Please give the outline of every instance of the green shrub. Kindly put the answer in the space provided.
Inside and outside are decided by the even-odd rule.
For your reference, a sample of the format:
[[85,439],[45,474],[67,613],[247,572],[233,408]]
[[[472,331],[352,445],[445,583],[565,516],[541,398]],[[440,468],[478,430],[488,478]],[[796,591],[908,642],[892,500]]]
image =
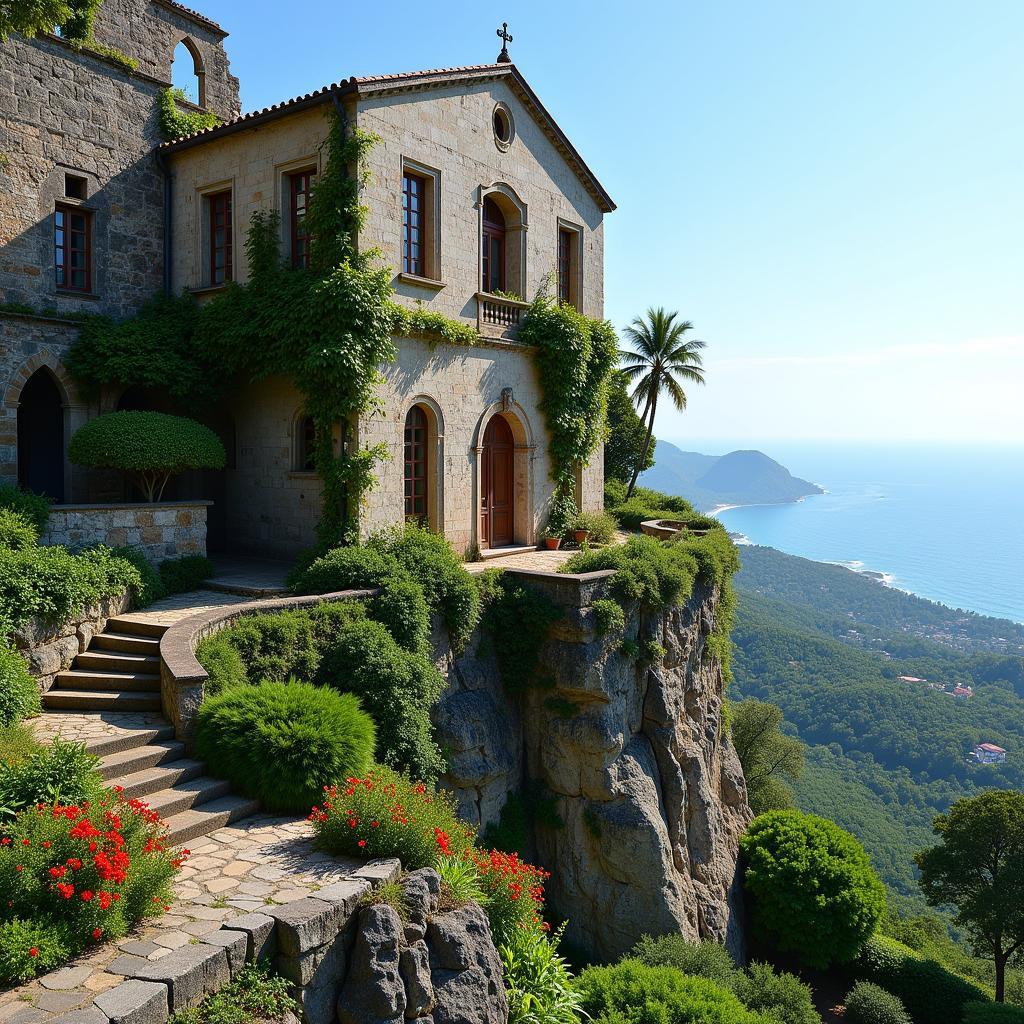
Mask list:
[[246,668],[241,656],[228,637],[221,633],[202,639],[196,647],[195,654],[197,659],[210,676],[204,686],[204,697],[212,697],[229,689],[248,683]]
[[565,537],[573,528],[579,516],[579,511],[574,497],[570,488],[563,486],[558,489],[550,504],[547,525],[544,532],[546,536],[561,538]]
[[746,1009],[732,993],[708,979],[687,976],[670,967],[651,967],[634,960],[625,960],[615,966],[587,968],[577,979],[576,987],[581,997],[581,1009],[597,1024],[710,1024],[767,1024],[765,1018]]
[[215,567],[208,557],[197,555],[190,555],[178,558],[165,560],[160,563],[158,569],[160,577],[168,594],[186,593],[201,588],[202,584],[214,575]]
[[38,714],[41,710],[40,693],[36,682],[29,672],[24,658],[12,647],[0,640],[0,727],[12,726],[25,718]]
[[240,791],[258,799],[272,810],[295,813],[307,810],[329,784],[366,770],[374,752],[374,724],[354,696],[302,683],[264,683],[230,690],[203,703],[199,709],[195,737],[195,750],[213,775],[229,779]]
[[39,975],[45,974],[59,967],[72,956],[72,946],[67,927],[55,921],[34,919],[26,920],[15,918],[0,924],[0,982],[8,984],[25,982]]
[[352,589],[377,588],[387,582],[402,577],[402,571],[395,557],[377,547],[352,546],[335,548],[318,558],[294,579],[292,589],[298,595],[330,593]]
[[578,1024],[580,1017],[581,997],[574,987],[567,963],[557,952],[560,934],[549,936],[529,931],[516,931],[500,948],[509,1008],[508,1024]]
[[878,922],[885,905],[885,891],[874,872],[862,846],[853,836],[826,819],[796,811],[771,811],[754,820],[740,840],[746,866],[744,886],[751,905],[751,923],[755,935],[782,950],[797,954],[803,963],[821,969],[853,959]]
[[56,802],[67,804],[78,804],[84,801],[97,802],[103,790],[103,783],[98,770],[98,759],[87,752],[84,744],[63,741],[58,736],[50,744],[39,747],[17,763],[0,764],[0,820],[39,803],[52,804]]
[[243,966],[236,977],[223,989],[206,997],[197,1007],[179,1011],[170,1018],[171,1024],[252,1024],[257,1021],[269,1022],[282,1021],[293,1015],[301,1016],[301,1008],[290,996],[290,983],[284,977],[271,973],[267,965],[251,963]]
[[117,557],[126,561],[133,565],[138,573],[140,581],[139,585],[135,587],[134,593],[133,606],[137,608],[143,608],[166,596],[168,592],[161,576],[139,548],[125,546],[113,549],[113,554]]
[[386,626],[398,644],[410,652],[424,654],[428,653],[430,648],[430,622],[429,611],[423,588],[411,578],[385,581],[381,586],[380,593],[370,600],[368,608],[371,617]]
[[869,982],[860,981],[856,983],[846,997],[844,1020],[848,1024],[913,1024],[900,1000],[879,986]]
[[623,610],[617,602],[607,599],[598,599],[592,606],[594,614],[596,631],[599,636],[622,633],[625,628],[625,615]]
[[480,882],[480,878],[475,864],[470,859],[456,856],[443,856],[436,859],[434,866],[441,880],[442,891],[453,904],[460,906],[470,901],[486,907],[488,898]]
[[935,961],[926,958],[896,940],[876,934],[865,943],[852,967],[855,978],[873,982],[899,998],[916,1024],[946,1024],[960,1020],[965,1006],[973,1001],[987,1001],[988,996],[980,987],[952,973]]
[[253,682],[286,680],[292,677],[307,681],[313,679],[320,662],[320,654],[309,615],[301,610],[242,616],[230,627],[219,634],[237,650],[243,662],[248,679]]
[[140,588],[142,583],[138,570],[130,563],[107,548],[97,547],[74,555],[61,547],[34,547],[17,551],[0,548],[0,621],[16,628],[36,616],[49,624],[62,623],[87,606],[102,598],[121,595],[130,588]]
[[518,931],[538,932],[543,926],[544,882],[551,876],[545,870],[522,860],[517,854],[492,849],[471,851],[470,856],[477,869],[481,887],[487,897],[484,904],[495,943],[500,945],[509,941]]
[[149,502],[159,501],[171,476],[190,469],[221,469],[225,466],[226,455],[223,445],[215,433],[195,420],[151,411],[119,411],[100,415],[82,426],[72,438],[68,448],[68,457],[74,464],[122,470],[132,474]]
[[963,1006],[963,1024],[1024,1024],[1024,1007],[1002,1003],[986,1002],[969,1002]]
[[0,546],[15,550],[34,547],[38,540],[38,534],[34,525],[25,515],[8,508],[0,507]]
[[765,1014],[771,1020],[777,1020],[783,1024],[820,1024],[820,1017],[814,1006],[811,989],[795,975],[790,973],[777,973],[770,965],[762,963],[752,963],[746,971],[737,974],[732,989],[743,1004],[750,1010]]
[[540,653],[551,627],[564,616],[562,612],[545,594],[522,583],[510,576],[496,577],[497,593],[489,600],[482,622],[494,649],[502,682],[510,692],[517,692],[531,687],[547,687],[551,682],[540,670]]
[[45,530],[49,514],[50,501],[46,496],[22,489],[13,484],[0,484],[0,508],[7,509],[19,514],[33,525],[38,536]]
[[316,677],[316,682],[356,694],[377,725],[378,758],[390,767],[407,771],[426,781],[434,781],[444,770],[444,761],[434,741],[430,712],[444,688],[444,679],[428,657],[402,649],[384,625],[369,620],[352,622],[341,627],[329,649],[323,655]]
[[581,512],[577,517],[573,526],[573,530],[585,530],[590,534],[589,541],[594,544],[603,545],[611,543],[614,539],[618,524],[614,517],[608,513],[603,512]]
[[671,933],[659,937],[643,936],[628,956],[650,967],[671,967],[685,974],[703,977],[715,982],[725,988],[732,989],[739,972],[732,958],[723,946],[712,941],[690,942],[681,934]]
[[4,727],[0,726],[0,772],[5,767],[20,765],[42,747],[31,730],[22,724],[14,724]]
[[397,857],[407,871],[435,865],[442,859],[461,860],[472,843],[472,833],[457,817],[453,796],[446,792],[436,792],[424,783],[412,781],[408,776],[381,765],[375,765],[366,772],[327,788],[321,804],[314,806],[310,816],[317,838],[317,846],[331,853],[359,857]]

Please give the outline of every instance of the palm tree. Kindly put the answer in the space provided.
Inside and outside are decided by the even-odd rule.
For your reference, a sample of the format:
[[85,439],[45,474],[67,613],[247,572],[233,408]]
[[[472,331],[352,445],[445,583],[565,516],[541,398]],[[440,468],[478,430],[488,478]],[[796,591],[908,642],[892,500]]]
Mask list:
[[685,340],[683,336],[694,328],[691,321],[676,322],[677,312],[668,313],[662,308],[648,310],[645,318],[637,317],[625,330],[626,339],[634,346],[632,350],[620,350],[620,358],[624,363],[621,370],[635,385],[632,396],[638,407],[643,401],[644,411],[641,418],[647,425],[644,446],[633,472],[626,496],[627,500],[632,496],[641,468],[645,462],[652,438],[658,400],[662,391],[666,392],[677,409],[683,411],[688,401],[680,381],[705,384],[701,351],[706,343],[697,339]]

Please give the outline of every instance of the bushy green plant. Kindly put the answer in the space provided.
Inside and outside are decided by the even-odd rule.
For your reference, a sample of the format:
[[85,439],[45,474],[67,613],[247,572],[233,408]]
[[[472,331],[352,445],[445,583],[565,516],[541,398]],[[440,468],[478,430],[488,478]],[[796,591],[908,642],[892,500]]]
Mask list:
[[575,499],[569,486],[565,484],[556,491],[549,508],[547,524],[545,530],[545,536],[562,539],[574,528],[579,516],[579,512]]
[[755,819],[741,838],[741,848],[746,864],[744,886],[751,904],[751,922],[755,935],[782,950],[795,953],[806,965],[821,968],[852,960],[873,931],[885,907],[885,891],[872,868],[862,845],[851,835],[827,819],[795,811],[771,811]]
[[412,579],[405,577],[384,582],[378,594],[369,601],[368,609],[371,617],[385,626],[400,646],[413,653],[424,654],[429,653],[430,637],[430,624],[429,611],[423,588]]
[[48,920],[32,919],[25,920],[16,918],[0,923],[0,980],[7,984],[26,982],[38,975],[49,973],[62,965],[72,956],[75,945],[71,940],[68,929],[59,923]]
[[622,633],[625,627],[625,613],[618,603],[609,599],[598,599],[592,606],[595,622],[595,630],[599,636]]
[[267,965],[251,963],[243,966],[234,979],[223,989],[206,997],[197,1007],[180,1011],[171,1016],[169,1024],[252,1024],[257,1021],[270,1023],[282,1021],[291,1016],[301,1016],[301,1007],[291,998],[289,981],[282,976],[272,973]]
[[540,653],[551,627],[563,617],[563,612],[545,594],[522,583],[512,576],[505,575],[497,579],[496,593],[488,602],[482,622],[493,646],[503,684],[511,692],[550,685],[540,670]]
[[40,694],[37,684],[30,674],[24,658],[12,647],[0,640],[0,727],[6,727],[17,723],[23,719],[39,713],[41,709]]
[[968,1002],[963,1008],[962,1024],[1024,1024],[1024,1007],[1004,1003],[984,1002]]
[[213,431],[192,419],[151,411],[118,411],[101,415],[86,423],[74,434],[68,447],[68,456],[71,462],[92,467],[122,470],[132,475],[149,502],[160,500],[168,480],[175,474],[192,469],[221,469],[225,466],[226,454],[222,443]]
[[608,511],[622,529],[637,531],[643,522],[662,520],[682,523],[693,529],[710,529],[720,525],[718,521],[695,512],[691,508],[686,510],[678,510],[667,505],[656,504],[636,493],[629,500],[613,506]]
[[521,930],[513,933],[500,949],[509,1009],[508,1024],[579,1024],[582,999],[575,989],[567,962],[557,951],[561,935],[555,934],[550,937],[536,932]]
[[544,883],[551,875],[546,870],[522,860],[518,854],[493,849],[473,851],[469,854],[476,866],[482,888],[486,896],[485,908],[495,942],[499,945],[508,942],[515,933],[522,931],[536,931],[543,927]]
[[16,763],[0,764],[0,820],[39,803],[52,804],[59,801],[68,804],[78,804],[87,801],[96,802],[104,787],[98,769],[98,759],[87,752],[84,744],[64,741],[57,737],[47,745],[41,746]]
[[7,509],[20,515],[31,523],[35,527],[36,533],[40,535],[44,532],[49,515],[50,501],[47,497],[21,488],[13,484],[0,484],[0,508]]
[[20,765],[42,747],[31,730],[23,724],[15,724],[4,727],[0,725],[0,772],[5,767]]
[[690,942],[681,933],[671,933],[659,937],[643,936],[628,956],[650,967],[671,967],[685,974],[703,977],[732,990],[739,972],[732,958],[723,946],[712,941]]
[[0,507],[0,546],[16,550],[33,547],[37,543],[38,534],[34,525],[26,516],[9,508]]
[[406,771],[426,781],[434,781],[444,771],[444,761],[434,740],[430,712],[444,688],[444,679],[428,657],[403,649],[382,624],[367,620],[353,622],[341,627],[321,661],[315,678],[318,683],[357,695],[377,726],[378,758],[388,766]]
[[737,973],[731,989],[748,1009],[765,1014],[768,1019],[783,1024],[820,1024],[820,1017],[814,1006],[811,989],[795,975],[787,972],[777,973],[770,965],[762,963],[752,963],[745,971]]
[[203,583],[214,575],[215,569],[213,562],[207,557],[199,555],[190,555],[177,558],[163,560],[158,567],[159,575],[168,594],[186,593],[200,588]]
[[195,750],[213,775],[229,779],[240,791],[257,798],[271,810],[299,812],[308,808],[331,782],[363,771],[370,764],[374,748],[374,724],[354,696],[302,683],[270,683],[232,689],[203,703],[198,713],[195,737]]
[[613,966],[587,968],[577,979],[576,987],[581,997],[581,1009],[597,1024],[712,1024],[769,1024],[765,1017],[747,1010],[731,992],[708,979],[688,976],[671,967],[652,967],[635,960],[625,960]]
[[137,608],[144,608],[167,595],[167,589],[158,571],[146,557],[142,550],[136,547],[124,546],[113,549],[113,555],[133,565],[138,573],[140,582],[134,589],[133,606]]
[[216,126],[220,121],[213,111],[195,111],[181,110],[178,104],[187,100],[183,89],[170,87],[161,92],[159,125],[162,138],[166,141],[176,140]]
[[458,906],[473,901],[486,908],[488,898],[480,882],[480,878],[475,864],[470,858],[454,856],[442,856],[435,859],[434,867],[441,880],[442,891],[451,902]]
[[845,998],[845,1008],[844,1021],[850,1024],[913,1024],[900,999],[873,983],[860,981],[856,983]]
[[242,616],[230,627],[217,635],[234,647],[241,657],[248,679],[253,682],[286,680],[293,677],[306,681],[312,680],[320,662],[320,654],[309,615],[302,609]]
[[440,791],[382,765],[375,765],[361,775],[353,775],[335,785],[328,786],[322,794],[322,801],[313,807],[310,816],[317,838],[318,847],[334,854],[363,857],[397,857],[407,871],[433,866],[444,857],[462,858],[472,843],[472,833],[457,817],[453,798],[446,792]]
[[586,530],[589,534],[590,543],[598,545],[605,545],[611,543],[614,539],[618,524],[614,518],[608,512],[580,512],[573,525],[573,530]]
[[967,1004],[973,1001],[988,1001],[988,996],[980,987],[954,974],[933,960],[928,959],[896,940],[876,934],[865,943],[852,967],[854,977],[875,983],[899,998],[916,1024],[945,1024],[959,1021]]
[[124,594],[128,589],[141,587],[141,580],[137,569],[124,559],[116,557],[110,549],[98,547],[73,555],[63,547],[34,547],[16,551],[0,548],[0,621],[14,628],[37,616],[48,624],[62,623],[98,599]]
[[299,595],[329,593],[353,589],[367,589],[380,587],[388,581],[402,576],[401,568],[393,555],[377,546],[359,546],[333,548],[296,573],[290,580],[293,592]]
[[220,633],[200,640],[194,655],[209,675],[204,687],[204,697],[211,697],[237,686],[244,685],[249,681],[245,665],[240,654],[227,636]]

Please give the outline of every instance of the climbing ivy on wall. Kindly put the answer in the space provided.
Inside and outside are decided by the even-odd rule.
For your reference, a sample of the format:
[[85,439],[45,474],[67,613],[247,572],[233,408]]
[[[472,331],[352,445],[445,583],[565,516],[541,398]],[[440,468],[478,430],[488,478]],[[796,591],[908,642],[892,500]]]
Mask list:
[[185,101],[186,97],[182,89],[170,87],[163,91],[160,98],[159,121],[160,136],[166,141],[172,141],[213,127],[221,123],[214,111],[182,111],[177,103]]

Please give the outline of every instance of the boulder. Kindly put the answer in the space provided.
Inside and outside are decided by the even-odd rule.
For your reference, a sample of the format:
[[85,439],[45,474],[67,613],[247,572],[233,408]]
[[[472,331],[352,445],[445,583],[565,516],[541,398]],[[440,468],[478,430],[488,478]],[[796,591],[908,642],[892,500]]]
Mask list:
[[360,910],[355,941],[350,958],[348,972],[338,999],[337,1008],[339,1024],[376,1024],[380,1022],[400,1022],[404,1020],[407,1003],[403,981],[399,971],[400,947],[402,939],[402,923],[397,913],[387,904],[377,904]]

